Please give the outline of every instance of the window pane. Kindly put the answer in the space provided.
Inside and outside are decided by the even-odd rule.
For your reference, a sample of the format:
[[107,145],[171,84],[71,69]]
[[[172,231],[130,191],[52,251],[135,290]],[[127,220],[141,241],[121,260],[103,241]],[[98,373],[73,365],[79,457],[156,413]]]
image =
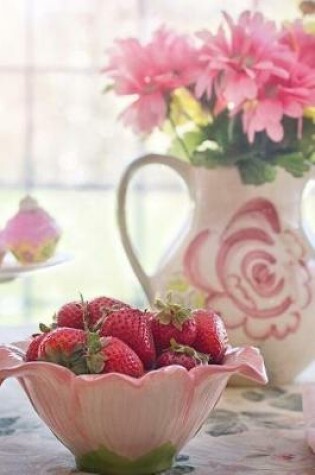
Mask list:
[[107,184],[116,180],[127,160],[133,159],[138,153],[138,141],[131,131],[125,129],[121,123],[117,123],[117,117],[123,105],[111,94],[103,94],[104,78],[97,74],[84,75],[68,74],[43,74],[36,74],[35,87],[34,124],[34,144],[33,156],[36,172],[35,179],[37,183],[50,183],[55,182],[71,184],[86,184],[90,183],[101,184]]
[[26,30],[26,17],[25,19],[26,12],[27,0],[1,0],[0,31],[0,66],[20,66],[25,64]]
[[170,187],[163,189],[136,189],[130,194],[128,219],[131,238],[138,255],[141,263],[148,274],[154,275],[158,269],[161,262],[165,262],[166,256],[170,256],[170,249],[172,249],[171,256],[181,240],[187,228],[187,223],[190,218],[190,213],[191,207],[187,192],[182,185],[175,188]]
[[276,20],[287,19],[294,19],[298,14],[298,0],[286,0],[282,1],[266,0],[239,0],[235,1],[227,0],[199,0],[197,8],[195,0],[152,0],[149,2],[144,2],[144,6],[146,22],[144,24],[147,32],[156,28],[163,23],[180,30],[184,32],[197,30],[200,28],[215,28],[219,23],[221,19],[221,12],[226,11],[233,16],[240,14],[243,10],[250,9],[256,9],[262,11],[271,18]]
[[256,0],[257,8],[269,17],[275,20],[281,21],[286,20],[293,20],[302,15],[298,7],[299,3],[302,3],[302,1],[296,0],[290,0],[283,2],[284,1],[266,0]]
[[24,90],[25,80],[23,74],[15,73],[0,73],[0,141],[1,145],[0,164],[0,183],[16,183],[23,178],[23,161],[25,157],[25,97]]
[[145,11],[147,23],[146,22],[147,29],[154,29],[163,23],[180,30],[184,32],[193,31],[197,29],[216,25],[219,23],[221,11],[226,10],[231,14],[237,14],[245,9],[251,8],[253,4],[253,0],[240,0],[233,2],[229,0],[212,1],[206,0],[199,0],[197,4],[195,0],[171,0],[152,0],[149,2],[145,2]]
[[117,35],[125,36],[137,33],[137,0],[117,0],[113,1],[103,0],[34,0],[34,20],[35,62],[36,66],[63,67],[100,67],[104,60],[104,50]]

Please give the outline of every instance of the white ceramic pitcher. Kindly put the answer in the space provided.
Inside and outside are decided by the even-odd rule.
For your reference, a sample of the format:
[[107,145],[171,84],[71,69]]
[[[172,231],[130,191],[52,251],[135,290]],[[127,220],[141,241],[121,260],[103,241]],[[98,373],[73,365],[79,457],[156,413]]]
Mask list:
[[[163,295],[170,289],[177,300],[192,306],[212,307],[221,313],[227,325],[231,342],[235,347],[250,344],[261,347],[272,383],[285,383],[293,380],[315,357],[315,261],[312,262],[312,251],[305,224],[302,219],[301,204],[308,194],[305,187],[312,177],[295,178],[279,169],[276,181],[261,186],[243,185],[236,168],[222,168],[211,170],[194,167],[173,157],[158,155],[148,155],[134,161],[126,170],[119,185],[118,196],[118,220],[122,241],[131,264],[150,302],[158,295]],[[134,173],[142,167],[151,164],[159,164],[168,166],[177,172],[186,183],[192,204],[185,231],[178,238],[176,246],[169,250],[156,274],[149,277],[144,271],[134,250],[127,231],[126,220],[126,200],[128,184]]]

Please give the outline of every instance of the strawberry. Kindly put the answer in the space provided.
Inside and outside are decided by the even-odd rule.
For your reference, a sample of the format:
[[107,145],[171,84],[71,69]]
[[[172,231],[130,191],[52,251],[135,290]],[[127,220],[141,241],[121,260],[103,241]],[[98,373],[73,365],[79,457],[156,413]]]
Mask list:
[[110,373],[114,372],[128,375],[136,378],[140,377],[144,374],[144,370],[142,362],[135,352],[125,343],[119,339],[114,337],[101,338],[95,333],[90,335],[88,346],[89,346],[87,357],[87,364],[90,373]]
[[216,363],[221,363],[228,345],[228,337],[224,323],[220,316],[210,309],[196,309],[193,313],[197,326],[197,335],[193,345],[196,350],[210,355],[211,362]]
[[29,362],[30,361],[37,361],[38,359],[38,352],[39,346],[42,341],[48,332],[49,333],[52,329],[56,328],[54,323],[49,326],[45,325],[47,324],[40,323],[39,326],[40,333],[36,334],[33,334],[32,337],[33,338],[28,347],[25,356],[25,361]]
[[38,350],[41,343],[44,338],[45,338],[46,335],[47,334],[44,333],[40,334],[34,335],[27,349],[25,356],[25,361],[29,362],[32,361],[37,361],[38,357]]
[[88,303],[88,308],[89,320],[91,325],[95,325],[102,317],[106,315],[106,311],[111,310],[114,308],[121,308],[123,307],[130,308],[130,306],[119,300],[108,297],[103,296],[95,298]]
[[171,302],[171,297],[168,295],[166,303],[165,303],[158,299],[155,304],[158,310],[151,319],[151,327],[154,339],[158,352],[169,347],[171,339],[173,339],[178,343],[185,345],[191,346],[194,342],[196,335],[197,328],[191,310],[180,305]]
[[83,374],[88,373],[85,356],[86,350],[87,335],[83,330],[71,328],[58,328],[48,333],[47,333],[41,342],[38,349],[38,359],[44,361],[55,363],[66,367],[72,370],[76,374]]
[[57,327],[64,327],[78,329],[84,330],[84,303],[80,301],[74,301],[64,304],[58,311],[56,315],[56,321]]
[[116,299],[105,297],[99,297],[88,302],[84,302],[83,298],[79,301],[70,302],[62,306],[56,314],[56,319],[57,327],[64,327],[80,329],[84,330],[86,322],[91,329],[104,315],[104,312],[113,308],[114,307],[121,307],[123,306],[128,307],[128,305]]
[[179,365],[184,367],[188,370],[200,365],[207,365],[209,360],[208,356],[197,352],[194,348],[188,346],[178,345],[175,340],[171,339],[171,348],[164,350],[158,358],[156,364],[157,368],[173,365]]
[[100,332],[100,336],[110,336],[118,338],[130,346],[137,355],[138,355],[146,369],[150,369],[154,365],[156,357],[156,352],[149,319],[147,314],[138,309],[124,307],[124,308],[113,310],[107,317],[102,325]]

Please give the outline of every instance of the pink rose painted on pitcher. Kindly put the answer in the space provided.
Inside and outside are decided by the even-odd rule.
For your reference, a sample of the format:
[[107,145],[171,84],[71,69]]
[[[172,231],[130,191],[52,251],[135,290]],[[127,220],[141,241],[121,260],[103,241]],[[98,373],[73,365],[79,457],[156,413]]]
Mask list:
[[[262,198],[255,198],[242,206],[231,219],[219,237],[209,229],[205,229],[198,233],[188,247],[184,259],[184,273],[194,287],[206,294],[206,304],[220,311],[222,308],[227,326],[232,329],[242,327],[247,336],[254,339],[265,339],[272,337],[283,339],[290,333],[295,333],[300,324],[301,313],[311,302],[310,274],[305,262],[305,250],[297,234],[291,229],[282,229],[277,211],[271,202]],[[218,250],[212,258],[214,245]],[[208,272],[211,266],[215,267],[214,272]],[[211,276],[216,276],[216,280],[211,280]],[[209,266],[205,265],[208,260]]]

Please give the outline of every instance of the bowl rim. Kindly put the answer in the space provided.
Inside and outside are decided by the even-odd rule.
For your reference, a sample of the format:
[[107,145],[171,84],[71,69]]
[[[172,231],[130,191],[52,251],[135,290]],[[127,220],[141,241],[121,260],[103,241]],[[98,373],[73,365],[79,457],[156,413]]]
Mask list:
[[[123,374],[118,373],[90,374],[76,375],[70,369],[54,363],[41,361],[37,361],[27,362],[22,359],[29,340],[29,339],[6,345],[0,345],[0,381],[1,379],[1,370],[8,372],[13,376],[16,371],[23,372],[36,371],[36,369],[45,369],[57,371],[66,378],[71,380],[80,381],[84,384],[97,384],[104,381],[124,381],[134,387],[140,387],[152,379],[174,376],[176,374],[185,376],[192,382],[196,381],[205,377],[218,376],[224,376],[228,377],[233,374],[239,374],[265,385],[268,381],[264,362],[259,349],[251,346],[243,347],[229,348],[226,353],[224,358],[222,364],[200,365],[190,370],[178,365],[173,365],[148,371],[142,376],[138,378]],[[1,351],[5,351],[7,359],[12,361],[7,368],[5,366],[1,369]]]

